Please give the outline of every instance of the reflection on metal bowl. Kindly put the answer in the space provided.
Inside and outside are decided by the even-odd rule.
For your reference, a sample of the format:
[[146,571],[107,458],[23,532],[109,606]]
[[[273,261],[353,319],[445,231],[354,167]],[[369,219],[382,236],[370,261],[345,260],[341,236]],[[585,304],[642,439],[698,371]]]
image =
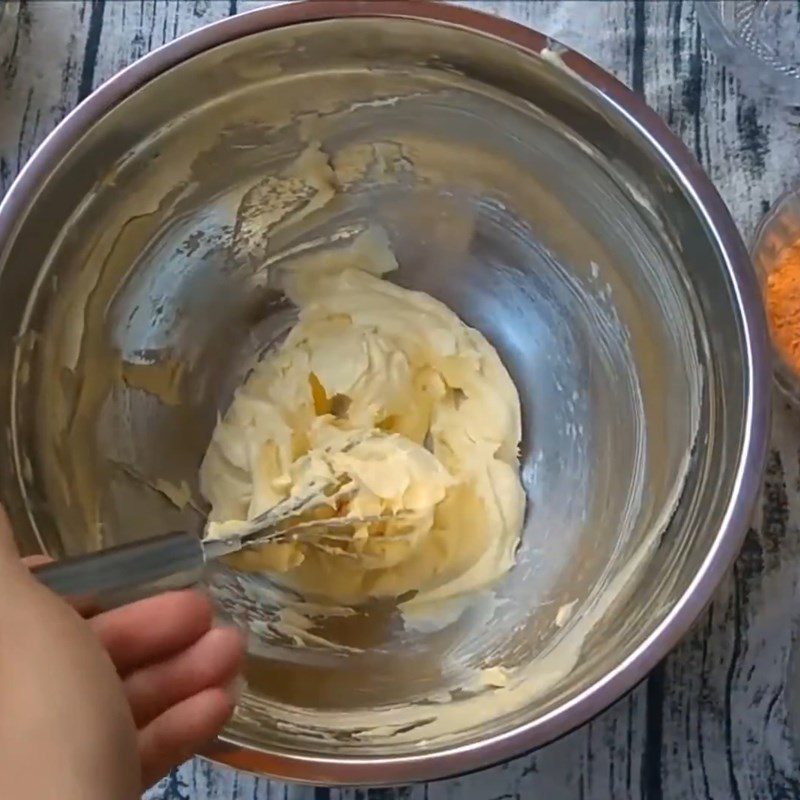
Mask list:
[[[401,267],[391,279],[441,299],[493,343],[517,383],[523,407],[522,473],[529,505],[516,566],[494,590],[472,598],[435,624],[403,626],[391,602],[311,621],[313,637],[286,636],[268,579],[219,568],[208,578],[221,604],[252,626],[246,693],[214,756],[238,766],[291,779],[338,783],[384,783],[432,778],[487,765],[548,741],[590,718],[641,679],[695,619],[736,552],[758,489],[766,444],[768,376],[764,327],[756,282],[733,224],[707,179],[653,113],[597,67],[532,31],[458,8],[402,2],[374,4],[313,2],[260,10],[198,30],[141,60],[100,89],[56,130],[25,169],[0,208],[0,419],[10,434],[0,445],[2,490],[22,542],[71,553],[198,523],[196,513],[183,503],[184,484],[196,494],[196,474],[217,417],[254,357],[292,324],[294,309],[268,282],[269,265],[302,248],[328,247],[373,223],[386,230]],[[265,212],[271,184],[310,146],[321,149],[336,174],[337,195],[312,213],[277,222]]]

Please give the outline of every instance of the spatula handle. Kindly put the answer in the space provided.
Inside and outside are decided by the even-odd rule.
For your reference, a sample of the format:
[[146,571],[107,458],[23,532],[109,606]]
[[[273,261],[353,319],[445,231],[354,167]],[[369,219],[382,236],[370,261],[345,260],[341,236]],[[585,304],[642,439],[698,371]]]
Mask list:
[[175,532],[81,556],[71,557],[34,568],[33,572],[39,581],[60,595],[86,600],[93,608],[108,609],[168,590],[186,588],[201,580],[205,564],[204,549],[197,535],[186,532]]

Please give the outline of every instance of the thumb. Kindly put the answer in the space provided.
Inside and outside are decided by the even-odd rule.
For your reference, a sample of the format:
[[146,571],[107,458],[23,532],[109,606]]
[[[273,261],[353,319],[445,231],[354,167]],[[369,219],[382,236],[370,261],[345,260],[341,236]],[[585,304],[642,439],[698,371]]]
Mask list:
[[22,583],[17,588],[21,589],[25,586],[29,586],[39,583],[31,578],[30,568],[51,560],[45,556],[31,556],[25,559],[20,558],[19,551],[13,533],[12,527],[5,509],[0,504],[0,577],[0,599],[2,599],[3,589],[7,587],[6,581],[21,579]]
[[13,534],[10,522],[4,508],[0,504],[0,565],[4,566],[7,564],[20,564],[19,554]]

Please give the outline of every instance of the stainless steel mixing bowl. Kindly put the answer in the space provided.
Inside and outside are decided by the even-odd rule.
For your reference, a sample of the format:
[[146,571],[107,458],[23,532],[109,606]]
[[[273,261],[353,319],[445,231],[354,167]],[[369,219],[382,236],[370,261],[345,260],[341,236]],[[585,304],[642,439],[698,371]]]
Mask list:
[[[494,343],[519,387],[525,417],[521,459],[529,507],[517,565],[499,585],[435,619],[404,626],[392,603],[377,603],[347,616],[312,619],[316,644],[288,636],[268,580],[218,569],[208,578],[222,606],[252,627],[247,692],[214,755],[236,765],[297,780],[380,784],[435,777],[480,767],[541,744],[587,720],[638,682],[692,624],[735,554],[758,491],[767,435],[768,358],[758,289],[736,229],[710,183],[665,126],[636,97],[587,60],[517,25],[452,7],[403,2],[365,3],[311,2],[256,11],[201,29],[151,54],[111,80],[70,115],[31,159],[0,207],[0,394],[2,494],[24,545],[72,553],[200,522],[180,498],[184,481],[197,495],[196,473],[217,417],[252,359],[291,325],[294,309],[269,281],[270,267],[297,250],[333,246],[372,223],[385,228],[402,266],[392,279],[442,299]],[[320,148],[337,173],[337,196],[312,213],[276,224],[270,189],[306,148]],[[300,174],[301,207],[319,188]]]

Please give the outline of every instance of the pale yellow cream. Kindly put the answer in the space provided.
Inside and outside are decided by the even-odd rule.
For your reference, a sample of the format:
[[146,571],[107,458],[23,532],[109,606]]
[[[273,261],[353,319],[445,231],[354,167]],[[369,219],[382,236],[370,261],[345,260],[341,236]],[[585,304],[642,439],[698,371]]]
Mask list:
[[401,288],[379,277],[397,266],[381,230],[368,230],[346,246],[297,258],[279,271],[278,282],[299,308],[299,319],[283,343],[255,366],[216,428],[201,469],[201,489],[212,505],[209,537],[221,536],[239,521],[250,519],[291,495],[301,495],[321,480],[342,483],[317,516],[392,516],[388,521],[354,525],[345,538],[325,539],[318,545],[297,542],[256,547],[233,557],[238,568],[278,573],[280,581],[310,596],[320,596],[338,603],[353,604],[380,597],[425,599],[450,597],[488,585],[512,566],[523,517],[524,495],[519,476],[520,405],[516,388],[494,349],[479,332],[468,327],[447,307],[426,294]]

